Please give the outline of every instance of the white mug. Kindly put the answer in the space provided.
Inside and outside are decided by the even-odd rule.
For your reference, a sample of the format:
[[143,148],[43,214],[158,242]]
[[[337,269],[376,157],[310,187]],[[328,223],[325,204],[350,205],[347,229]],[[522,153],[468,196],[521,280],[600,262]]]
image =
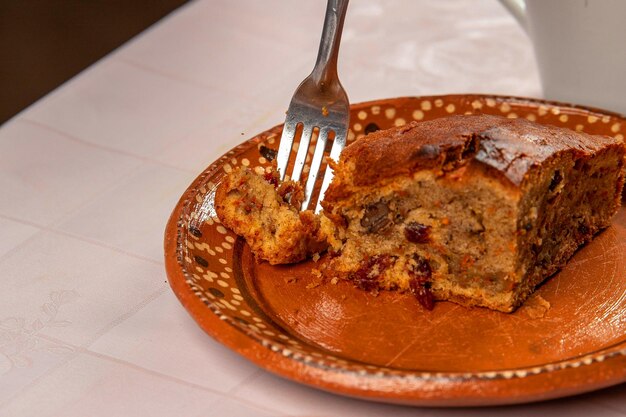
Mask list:
[[545,98],[597,107],[626,114],[626,0],[499,0],[513,14],[528,34],[533,44],[538,65]]

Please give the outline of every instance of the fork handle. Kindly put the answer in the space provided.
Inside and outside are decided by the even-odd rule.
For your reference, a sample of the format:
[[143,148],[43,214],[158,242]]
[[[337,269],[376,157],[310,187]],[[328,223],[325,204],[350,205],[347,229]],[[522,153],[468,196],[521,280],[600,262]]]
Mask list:
[[318,54],[315,66],[311,76],[313,80],[323,92],[325,86],[329,86],[338,81],[337,66],[338,53],[345,16],[348,4],[348,0],[328,0],[326,12]]

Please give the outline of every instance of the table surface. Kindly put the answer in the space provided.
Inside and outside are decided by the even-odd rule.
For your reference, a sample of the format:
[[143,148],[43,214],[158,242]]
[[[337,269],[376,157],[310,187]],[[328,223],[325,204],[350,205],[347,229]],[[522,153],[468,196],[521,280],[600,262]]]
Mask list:
[[[200,171],[224,152],[254,134],[281,122],[295,86],[309,73],[315,60],[325,5],[322,0],[219,0],[190,3],[97,63],[0,127],[0,416],[360,416],[527,415],[534,412],[564,415],[626,416],[626,384],[572,398],[511,407],[467,410],[415,408],[378,404],[332,395],[273,376],[215,342],[197,327],[168,287],[163,264],[162,237],[165,223],[180,194]],[[473,92],[528,96],[542,96],[531,45],[524,33],[496,0],[353,0],[346,19],[340,62],[340,75],[352,102],[385,97]]]

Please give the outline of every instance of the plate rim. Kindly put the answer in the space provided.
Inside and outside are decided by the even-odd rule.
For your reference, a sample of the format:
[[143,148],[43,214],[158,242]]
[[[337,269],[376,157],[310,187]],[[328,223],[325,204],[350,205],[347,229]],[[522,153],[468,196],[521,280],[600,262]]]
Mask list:
[[[204,178],[214,173],[222,164],[221,160],[227,155],[231,157],[248,149],[260,134],[278,129],[283,125],[279,124],[239,144],[214,161],[197,176],[181,196],[168,221],[165,232],[165,266],[169,283],[182,305],[203,330],[216,340],[260,367],[280,376],[326,391],[369,400],[415,405],[438,406],[465,406],[515,404],[561,397],[591,391],[626,381],[626,345],[616,350],[604,349],[599,353],[589,354],[574,362],[535,373],[520,368],[486,373],[499,373],[498,378],[481,378],[477,376],[482,372],[445,372],[427,377],[416,375],[387,375],[380,377],[370,374],[321,367],[297,361],[280,351],[271,349],[221,318],[203,301],[196,295],[186,281],[179,256],[181,216],[190,198],[193,198]],[[428,100],[493,99],[500,103],[555,106],[613,117],[626,121],[626,117],[617,113],[592,107],[526,97],[486,94],[449,94],[451,95],[408,96],[373,100],[352,104],[351,108],[356,109],[404,100]],[[387,383],[381,384],[381,377]]]

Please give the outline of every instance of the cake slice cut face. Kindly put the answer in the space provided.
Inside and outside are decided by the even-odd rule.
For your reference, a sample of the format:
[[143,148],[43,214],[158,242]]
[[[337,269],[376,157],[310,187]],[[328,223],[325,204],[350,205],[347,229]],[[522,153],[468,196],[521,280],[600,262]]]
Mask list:
[[395,289],[412,292],[425,307],[432,308],[434,299],[454,301],[466,305],[476,305],[506,312],[512,311],[525,300],[538,284],[564,266],[579,246],[590,240],[596,232],[608,226],[619,206],[624,177],[624,145],[613,138],[587,135],[521,120],[484,116],[455,116],[372,133],[345,149],[335,169],[335,177],[322,204],[332,227],[325,227],[335,255],[328,268],[332,273],[352,280],[364,290]]
[[277,184],[275,174],[258,175],[247,169],[232,171],[219,186],[216,196],[216,209],[222,223],[244,237],[257,257],[273,264],[297,262],[314,253],[329,249],[324,275],[351,280],[358,287],[368,291],[395,290],[413,293],[425,308],[432,308],[435,300],[450,300],[464,305],[485,307],[509,313],[523,302],[541,282],[562,268],[578,247],[592,239],[597,232],[607,227],[619,207],[624,179],[624,142],[605,136],[593,136],[522,120],[483,115],[443,118],[372,133],[346,147],[334,168],[335,175],[322,203],[324,209],[321,216],[297,211],[297,184]]

